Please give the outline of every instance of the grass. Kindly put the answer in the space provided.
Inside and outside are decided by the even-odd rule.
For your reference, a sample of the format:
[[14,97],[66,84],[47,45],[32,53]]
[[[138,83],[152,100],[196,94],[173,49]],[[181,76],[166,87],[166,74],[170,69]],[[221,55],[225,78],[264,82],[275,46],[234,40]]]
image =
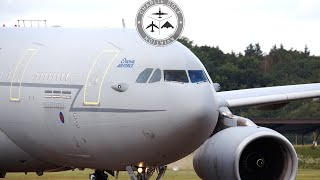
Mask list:
[[[316,180],[320,179],[320,147],[314,148],[309,147],[311,146],[295,146],[299,159],[299,168],[298,173],[297,180]],[[42,177],[38,177],[35,173],[30,173],[26,175],[22,173],[8,173],[5,180],[67,180],[88,180],[89,174],[93,172],[93,170],[89,170],[81,171],[75,170],[77,171],[70,171],[55,173],[45,173]],[[174,163],[169,165],[168,168],[169,169],[163,179],[166,180],[200,180],[200,179],[193,170],[192,161],[192,155],[190,155],[185,158]],[[128,180],[129,178],[126,172],[121,172],[119,176],[119,180]],[[180,171],[173,171],[172,168],[178,168]],[[156,176],[153,176],[152,180],[155,180]],[[111,177],[110,180],[114,180],[116,178]]]
[[[23,173],[18,173],[8,174],[5,180],[59,180],[88,180],[88,174],[92,173],[92,170],[87,170],[83,171],[75,171],[73,172],[71,171],[55,173],[47,173],[43,175],[45,176],[39,177],[34,173],[31,173],[27,175],[21,174]],[[189,170],[175,171],[169,170],[166,174],[163,179],[166,180],[200,180],[200,179],[195,173],[193,170]],[[318,180],[320,176],[320,170],[312,169],[299,169],[298,174],[296,180]],[[119,180],[128,180],[129,176],[124,172],[122,172],[119,176]],[[110,180],[114,180],[113,176]],[[156,178],[154,177],[151,179],[153,180]]]
[[295,179],[298,180],[318,180],[320,177],[320,170],[318,169],[299,169],[297,178]]
[[320,154],[320,147],[317,147],[315,148],[310,145],[305,145],[307,146],[295,146],[295,149],[298,155],[309,156],[307,157],[314,158],[319,158]]
[[295,146],[295,149],[298,155],[299,164],[299,168],[308,169],[319,169],[320,171],[320,149],[319,147],[315,148],[310,145],[306,145],[308,146]]
[[[35,173],[30,173],[26,175],[22,173],[17,173],[7,174],[6,179],[7,180],[59,180],[88,180],[89,174],[93,172],[93,170],[87,170],[83,171],[73,171],[75,172],[69,171],[65,172],[53,173],[45,173],[42,177],[38,177]],[[166,180],[200,180],[194,171],[190,170],[176,171],[170,171],[172,170],[168,171],[167,172],[163,179]],[[126,180],[130,179],[126,172],[121,172],[118,179],[121,180]],[[152,180],[155,180],[156,176],[153,176]],[[111,177],[110,180],[114,180],[116,178]]]

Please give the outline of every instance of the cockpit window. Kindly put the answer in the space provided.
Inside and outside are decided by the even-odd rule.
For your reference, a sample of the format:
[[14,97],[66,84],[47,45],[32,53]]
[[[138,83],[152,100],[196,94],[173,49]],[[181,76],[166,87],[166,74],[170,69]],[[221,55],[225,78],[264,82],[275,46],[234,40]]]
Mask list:
[[192,83],[207,82],[208,80],[206,75],[204,71],[202,70],[188,70],[188,75],[189,73],[190,80]]
[[149,83],[159,82],[161,79],[161,70],[160,69],[156,69],[151,77],[149,81]]
[[187,83],[189,82],[187,74],[185,70],[164,70],[164,79],[165,81],[169,81],[178,82]]
[[136,81],[136,83],[146,83],[150,76],[153,70],[153,68],[146,68],[145,70],[140,73]]

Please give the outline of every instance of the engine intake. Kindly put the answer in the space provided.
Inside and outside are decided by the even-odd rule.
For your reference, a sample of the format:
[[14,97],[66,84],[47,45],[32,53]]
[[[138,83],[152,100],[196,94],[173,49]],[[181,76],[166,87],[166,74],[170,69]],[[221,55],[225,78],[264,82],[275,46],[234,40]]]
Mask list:
[[297,155],[291,143],[283,136],[277,132],[267,128],[259,127],[230,127],[219,132],[206,141],[195,153],[193,161],[194,168],[199,177],[205,180],[227,180],[231,179],[254,180],[258,179],[263,180],[279,180],[277,179],[288,180],[295,179],[298,166]]

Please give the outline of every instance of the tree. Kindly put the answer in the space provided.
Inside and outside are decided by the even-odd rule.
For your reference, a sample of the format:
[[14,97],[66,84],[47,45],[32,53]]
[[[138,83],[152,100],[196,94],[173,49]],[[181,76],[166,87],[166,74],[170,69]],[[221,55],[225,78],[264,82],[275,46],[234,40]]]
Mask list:
[[[275,44],[267,55],[263,53],[259,44],[249,44],[244,51],[246,54],[232,52],[228,54],[223,52],[219,47],[203,46],[194,45],[192,41],[185,37],[178,40],[189,48],[202,62],[206,68],[212,80],[219,83],[224,91],[238,89],[260,87],[279,85],[285,85],[303,83],[319,82],[320,78],[320,57],[316,56],[311,56],[307,45],[303,51],[294,50],[293,48],[288,50],[281,44],[278,48]],[[283,108],[275,111],[263,111],[252,108],[244,108],[235,110],[237,114],[252,118],[256,117],[283,118],[302,117],[306,118],[319,117],[319,109],[320,103],[314,103],[309,100],[305,101],[299,101],[291,103]],[[263,72],[267,64],[267,73]]]
[[193,46],[193,41],[191,41],[186,37],[182,37],[177,40],[184,45],[191,50],[192,50]]
[[245,56],[250,57],[252,56],[258,58],[258,59],[262,59],[263,55],[263,53],[259,44],[260,43],[258,43],[254,45],[250,44],[247,47],[245,51]]
[[310,56],[310,52],[307,45],[305,45],[304,51],[303,55],[304,54],[306,58]]

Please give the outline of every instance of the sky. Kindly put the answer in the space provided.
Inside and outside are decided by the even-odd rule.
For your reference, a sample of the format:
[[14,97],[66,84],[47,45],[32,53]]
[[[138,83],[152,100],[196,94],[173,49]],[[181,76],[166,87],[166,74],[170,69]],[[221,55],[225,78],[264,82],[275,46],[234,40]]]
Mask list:
[[[182,36],[187,37],[198,45],[218,46],[226,53],[233,51],[237,53],[243,52],[250,43],[259,43],[263,51],[268,53],[272,46],[283,44],[286,49],[292,48],[303,51],[306,44],[313,55],[320,55],[320,0],[199,0],[195,1],[179,0],[173,0],[179,5],[183,12],[185,19],[185,26]],[[4,24],[8,27],[12,27],[16,24],[18,19],[43,19],[47,20],[47,26],[52,26],[57,25],[68,28],[78,27],[95,28],[103,27],[112,28],[122,28],[122,18],[124,19],[127,28],[135,29],[135,18],[139,7],[147,0],[39,0],[0,0],[0,24]]]

